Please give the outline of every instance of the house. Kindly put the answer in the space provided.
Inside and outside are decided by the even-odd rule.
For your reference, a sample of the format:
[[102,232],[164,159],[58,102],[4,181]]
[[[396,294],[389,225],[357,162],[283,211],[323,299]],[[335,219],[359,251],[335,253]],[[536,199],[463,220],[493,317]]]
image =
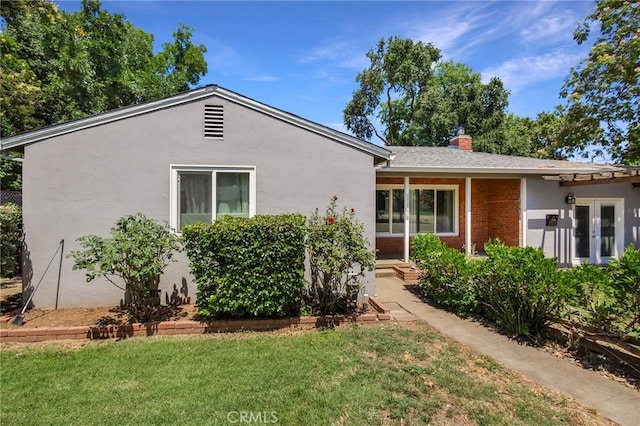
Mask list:
[[[1,148],[23,152],[23,214],[25,238],[24,285],[28,288],[42,281],[32,301],[39,308],[114,305],[122,299],[122,291],[104,281],[86,284],[84,271],[72,269],[73,259],[62,256],[59,274],[56,267],[44,274],[62,239],[65,254],[80,248],[75,239],[90,234],[106,236],[118,217],[138,212],[169,223],[178,232],[184,225],[230,214],[240,216],[297,212],[305,215],[326,207],[332,194],[338,196],[339,204],[352,207],[365,226],[365,237],[376,245],[379,256],[409,259],[411,238],[418,233],[435,233],[451,246],[470,252],[481,251],[488,239],[499,238],[508,245],[542,247],[547,256],[556,257],[562,267],[582,262],[603,263],[620,255],[628,243],[640,247],[640,176],[637,169],[473,152],[471,136],[457,135],[448,147],[380,147],[259,102],[218,86],[208,86],[163,99],[127,107],[4,139]],[[161,278],[163,298],[176,294],[195,300],[195,291],[186,256],[180,253]],[[365,292],[375,294],[373,273],[367,275]]]
[[586,262],[602,264],[620,255],[629,243],[640,248],[640,176],[639,169],[564,161],[548,160],[473,152],[471,136],[459,135],[452,139],[450,147],[390,147],[392,155],[388,162],[376,168],[376,245],[379,256],[409,259],[410,240],[417,233],[435,233],[452,247],[464,249],[468,253],[483,250],[484,243],[497,237],[507,245],[541,247],[547,257],[556,257],[560,266],[568,266]]
[[[339,204],[354,208],[358,217],[366,224],[366,237],[373,243],[375,236],[374,222],[375,165],[389,159],[390,152],[385,149],[264,104],[217,86],[208,86],[164,99],[127,107],[4,139],[1,148],[23,151],[23,212],[25,243],[24,286],[37,285],[60,241],[64,240],[64,254],[80,249],[76,238],[91,234],[105,236],[120,216],[141,212],[154,219],[168,221],[175,230],[200,219],[209,221],[224,214],[243,216],[297,212],[308,216],[317,208],[323,210],[335,193]],[[80,306],[101,306],[117,304],[122,298],[122,291],[102,280],[86,284],[84,270],[72,270],[73,260],[63,256],[58,279],[57,260],[44,277],[33,299],[34,306],[46,308]],[[195,292],[186,255],[180,253],[163,275],[160,287],[167,294],[176,292],[195,301]],[[374,293],[372,273],[366,276],[367,292]]]

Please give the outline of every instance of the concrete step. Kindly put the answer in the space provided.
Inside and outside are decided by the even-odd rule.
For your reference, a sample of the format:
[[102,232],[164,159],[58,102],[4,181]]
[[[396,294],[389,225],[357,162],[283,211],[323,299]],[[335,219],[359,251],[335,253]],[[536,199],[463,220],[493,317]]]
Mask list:
[[392,268],[376,268],[375,275],[376,278],[383,277],[394,277],[396,276],[396,272],[397,271]]
[[404,267],[409,267],[413,266],[413,264],[409,262],[409,263],[402,261],[404,260],[396,259],[377,259],[376,262],[375,268],[378,269],[387,269],[395,267],[393,266]]

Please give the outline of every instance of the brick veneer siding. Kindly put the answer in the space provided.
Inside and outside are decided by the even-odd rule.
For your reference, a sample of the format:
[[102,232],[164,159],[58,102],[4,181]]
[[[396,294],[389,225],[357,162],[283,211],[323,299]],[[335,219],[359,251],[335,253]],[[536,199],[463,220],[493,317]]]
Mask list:
[[[521,236],[520,215],[520,179],[472,179],[472,242],[477,250],[481,252],[484,248],[484,243],[493,238],[499,238],[508,245],[515,246],[519,245]],[[441,237],[451,248],[463,249],[465,242],[465,199],[466,183],[464,178],[417,178],[411,177],[409,185],[458,185],[458,236]],[[404,237],[377,237],[375,242],[379,257],[402,257],[404,250]],[[377,184],[395,184],[402,185],[405,179],[401,177],[377,177]]]
[[489,216],[487,223],[488,227],[488,237],[492,239],[498,238],[508,246],[519,246],[521,239],[520,194],[520,179],[492,179],[490,182],[490,190],[488,193],[487,203]]

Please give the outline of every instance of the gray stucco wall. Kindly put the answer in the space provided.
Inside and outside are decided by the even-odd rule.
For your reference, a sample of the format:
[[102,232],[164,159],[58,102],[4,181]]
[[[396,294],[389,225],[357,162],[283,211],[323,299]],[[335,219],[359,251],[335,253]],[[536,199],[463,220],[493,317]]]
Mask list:
[[[632,187],[631,183],[604,184],[567,187],[560,187],[559,182],[545,181],[540,178],[527,178],[527,246],[542,247],[548,257],[557,257],[561,266],[567,266],[571,264],[574,256],[573,237],[573,222],[569,213],[573,207],[565,203],[565,198],[569,192],[573,192],[576,198],[624,198],[624,233],[625,237],[624,246],[632,244],[640,248],[640,189]],[[559,214],[558,226],[554,227],[545,227],[545,219],[547,214]]]
[[[90,234],[107,236],[110,228],[120,216],[141,212],[154,219],[170,221],[170,164],[256,166],[257,214],[298,212],[308,216],[316,208],[324,209],[334,193],[338,196],[338,204],[355,208],[358,218],[366,224],[366,236],[373,245],[375,240],[374,217],[375,174],[372,157],[355,149],[255,111],[219,98],[203,100],[45,140],[26,147],[23,169],[24,185],[24,229],[33,284],[37,283],[61,239],[65,240],[65,254],[80,248],[76,241],[78,237]],[[123,292],[101,279],[86,284],[84,271],[72,271],[72,259],[65,257],[62,264],[59,307],[84,306],[109,306],[119,303]],[[171,292],[175,284],[179,290],[186,281],[190,298],[195,301],[195,290],[185,254],[178,254],[177,261],[168,267],[162,279],[161,289]],[[225,137],[223,141],[203,139],[203,104],[225,105]],[[50,308],[54,307],[58,269],[56,260],[45,277],[33,300],[35,307]],[[374,294],[372,273],[367,276],[367,293]]]

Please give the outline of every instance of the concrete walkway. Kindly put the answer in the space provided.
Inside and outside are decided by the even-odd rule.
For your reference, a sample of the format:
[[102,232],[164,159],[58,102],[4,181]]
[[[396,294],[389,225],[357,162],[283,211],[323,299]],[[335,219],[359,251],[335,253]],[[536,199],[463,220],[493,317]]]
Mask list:
[[442,333],[486,356],[490,357],[508,368],[518,372],[542,386],[561,392],[596,410],[602,415],[622,425],[636,426],[640,425],[640,393],[620,384],[534,348],[519,344],[473,321],[461,319],[454,315],[423,302],[415,295],[405,288],[404,282],[394,277],[377,277],[376,286],[378,300],[389,305],[393,317],[400,321],[410,319],[407,312],[426,322]]

